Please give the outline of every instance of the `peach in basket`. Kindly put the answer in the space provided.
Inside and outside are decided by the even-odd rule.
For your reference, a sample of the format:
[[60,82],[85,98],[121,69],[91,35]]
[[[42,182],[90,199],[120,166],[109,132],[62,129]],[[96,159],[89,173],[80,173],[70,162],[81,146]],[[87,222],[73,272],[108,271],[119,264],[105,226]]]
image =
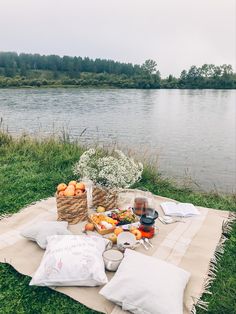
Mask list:
[[80,182],[78,184],[77,182],[75,186],[76,190],[80,190],[84,191],[85,190],[85,186],[84,183]]
[[74,180],[75,181],[70,181],[68,185],[67,185],[64,183],[62,183],[58,184],[57,189],[57,196],[61,197],[64,196],[81,196],[85,191],[85,187],[84,183],[80,182],[78,182]]
[[77,189],[75,191],[75,196],[78,196],[83,194],[85,192],[83,190]]
[[74,186],[70,185],[71,186],[68,186],[64,192],[64,196],[74,196],[75,194],[75,190]]
[[57,187],[57,191],[59,192],[64,191],[67,187],[68,186],[64,183],[60,183]]

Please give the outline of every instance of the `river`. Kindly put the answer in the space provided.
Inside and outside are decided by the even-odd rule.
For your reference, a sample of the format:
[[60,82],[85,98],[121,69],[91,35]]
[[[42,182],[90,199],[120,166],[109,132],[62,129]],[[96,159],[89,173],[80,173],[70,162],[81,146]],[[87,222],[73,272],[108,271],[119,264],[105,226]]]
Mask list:
[[236,191],[236,90],[154,90],[106,89],[47,88],[43,89],[0,89],[0,118],[3,118],[4,126],[13,134],[24,132],[36,135],[45,135],[53,133],[61,133],[63,129],[67,131],[73,139],[77,138],[84,143],[94,144],[101,143],[110,144],[118,143],[134,150],[142,155],[146,152],[154,157],[158,156],[158,166],[163,175],[172,178],[182,183],[191,180],[195,188],[207,191],[216,190],[220,192],[232,193]]

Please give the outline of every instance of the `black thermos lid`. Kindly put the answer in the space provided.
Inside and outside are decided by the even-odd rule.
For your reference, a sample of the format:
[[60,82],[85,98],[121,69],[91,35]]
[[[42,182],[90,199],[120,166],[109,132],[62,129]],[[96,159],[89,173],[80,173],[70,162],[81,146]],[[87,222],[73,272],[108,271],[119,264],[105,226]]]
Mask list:
[[155,219],[148,217],[142,216],[140,220],[140,223],[143,225],[150,226],[154,224],[155,220]]

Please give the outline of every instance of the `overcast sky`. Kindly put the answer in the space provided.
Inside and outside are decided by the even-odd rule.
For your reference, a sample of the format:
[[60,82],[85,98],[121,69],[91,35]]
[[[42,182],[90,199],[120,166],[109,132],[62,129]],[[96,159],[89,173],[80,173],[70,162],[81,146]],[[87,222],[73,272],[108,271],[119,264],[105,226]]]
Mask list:
[[163,77],[171,73],[178,76],[182,69],[187,69],[193,64],[199,66],[205,63],[223,64],[224,63],[231,64],[235,67],[236,45],[235,0],[0,0],[0,51],[9,51],[78,56],[88,56],[92,58],[107,58],[116,60],[141,64],[148,58],[156,60],[160,71]]

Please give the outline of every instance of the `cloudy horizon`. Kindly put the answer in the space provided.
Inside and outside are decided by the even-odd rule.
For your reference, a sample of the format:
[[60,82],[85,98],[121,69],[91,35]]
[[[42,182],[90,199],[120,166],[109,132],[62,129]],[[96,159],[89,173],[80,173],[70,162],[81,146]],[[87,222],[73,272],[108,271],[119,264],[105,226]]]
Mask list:
[[236,53],[235,40],[236,36],[235,25],[235,0],[224,2],[220,0],[180,0],[176,1],[166,0],[151,0],[147,1],[141,0],[96,0],[66,0],[50,1],[42,0],[38,2],[27,0],[0,0],[0,26],[1,30],[0,37],[0,51],[10,51],[30,53],[65,55],[107,59],[138,64],[142,64],[147,59],[154,59],[157,63],[162,77],[172,74],[178,77],[183,69],[188,69],[192,65],[200,66],[205,63],[212,63],[218,65],[225,64],[231,64],[235,70],[235,57]]

